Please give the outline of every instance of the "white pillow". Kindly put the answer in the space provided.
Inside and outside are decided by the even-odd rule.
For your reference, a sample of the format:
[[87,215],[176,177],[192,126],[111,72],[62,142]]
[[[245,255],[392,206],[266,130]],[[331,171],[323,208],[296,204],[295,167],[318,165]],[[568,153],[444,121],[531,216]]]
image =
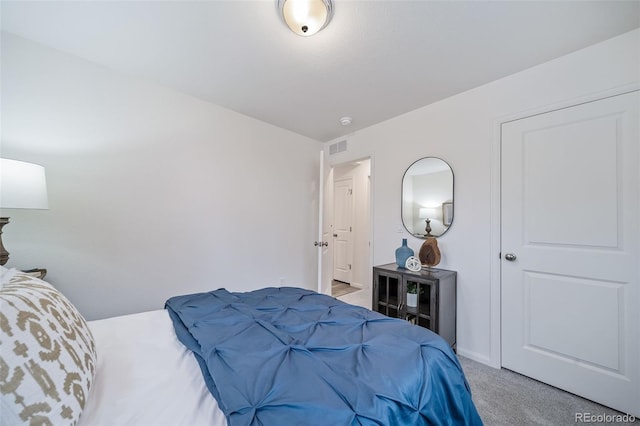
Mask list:
[[79,419],[95,375],[96,355],[94,339],[84,319],[72,304],[61,293],[48,283],[18,271],[13,273],[10,279],[0,290],[0,407],[2,424],[34,424],[75,425]]
[[9,269],[4,267],[5,266],[0,266],[0,289],[7,283],[9,283],[11,279],[15,274],[20,272],[20,271],[14,268]]
[[1,265],[0,266],[0,290],[4,284],[4,277],[8,271],[8,269]]

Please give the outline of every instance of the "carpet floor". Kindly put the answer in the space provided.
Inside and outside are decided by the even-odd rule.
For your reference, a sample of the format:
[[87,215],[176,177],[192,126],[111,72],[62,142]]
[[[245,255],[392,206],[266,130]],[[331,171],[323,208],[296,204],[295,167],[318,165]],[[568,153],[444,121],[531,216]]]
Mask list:
[[564,391],[505,369],[496,369],[463,357],[459,357],[472,391],[473,399],[485,425],[490,426],[536,425],[553,426],[576,425],[582,423],[593,425],[640,425],[640,419],[633,422],[615,421],[616,417],[602,419],[614,421],[590,422],[580,422],[580,415],[584,419],[586,415],[597,416],[620,416],[624,414]]

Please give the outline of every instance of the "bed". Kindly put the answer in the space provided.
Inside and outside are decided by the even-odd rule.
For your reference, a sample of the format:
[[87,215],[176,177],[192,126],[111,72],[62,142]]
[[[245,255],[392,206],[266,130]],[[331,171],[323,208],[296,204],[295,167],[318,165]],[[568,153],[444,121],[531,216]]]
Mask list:
[[[86,322],[69,301],[52,286],[36,278],[4,270],[0,292],[0,356],[1,424],[158,425],[183,425],[302,424],[306,425],[383,424],[482,425],[457,358],[443,340],[426,330],[301,288],[270,288],[247,293],[232,293],[223,289],[168,299],[166,309]],[[329,342],[316,329],[326,329],[335,338]],[[414,363],[427,357],[432,361]]]
[[225,426],[227,422],[215,399],[207,389],[197,362],[192,353],[178,341],[173,330],[173,325],[165,309],[87,322],[94,337],[98,354],[97,373],[86,405],[79,421],[79,426],[120,425],[162,425]]

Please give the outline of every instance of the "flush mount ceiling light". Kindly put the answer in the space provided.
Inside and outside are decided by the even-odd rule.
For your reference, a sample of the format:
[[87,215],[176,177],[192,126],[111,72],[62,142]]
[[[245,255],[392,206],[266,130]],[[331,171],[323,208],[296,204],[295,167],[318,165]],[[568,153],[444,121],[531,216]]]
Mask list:
[[288,27],[295,33],[301,36],[310,36],[322,30],[330,21],[333,13],[333,5],[332,0],[277,0],[277,6],[282,18]]

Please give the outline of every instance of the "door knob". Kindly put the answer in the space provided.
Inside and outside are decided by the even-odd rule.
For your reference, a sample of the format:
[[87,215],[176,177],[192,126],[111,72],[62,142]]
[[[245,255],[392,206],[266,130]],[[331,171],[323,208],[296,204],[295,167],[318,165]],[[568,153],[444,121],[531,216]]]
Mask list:
[[339,234],[335,233],[334,232],[333,237],[338,237],[338,235]]
[[517,257],[516,256],[516,255],[511,253],[507,253],[506,255],[505,253],[505,259],[508,261],[515,261]]

